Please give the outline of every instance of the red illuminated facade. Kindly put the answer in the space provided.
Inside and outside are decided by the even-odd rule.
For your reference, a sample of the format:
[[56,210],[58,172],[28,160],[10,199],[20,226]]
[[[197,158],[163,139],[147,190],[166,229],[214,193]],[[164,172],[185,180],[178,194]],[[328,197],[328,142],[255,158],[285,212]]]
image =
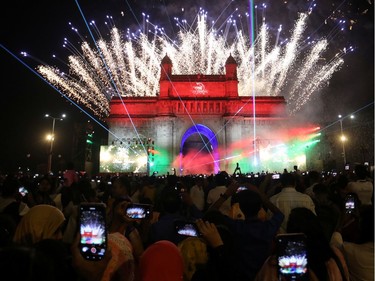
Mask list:
[[[169,57],[165,56],[161,62],[160,83],[159,95],[155,97],[133,97],[113,98],[110,104],[110,116],[106,119],[110,129],[114,134],[109,135],[108,143],[122,142],[142,138],[153,139],[155,147],[154,162],[149,172],[165,173],[173,168],[184,170],[183,165],[179,162],[184,152],[184,146],[189,139],[190,134],[204,135],[212,145],[211,146],[214,164],[210,166],[213,172],[220,170],[230,170],[236,166],[236,161],[221,161],[221,159],[227,159],[233,151],[233,144],[247,142],[246,148],[252,150],[254,142],[254,126],[257,131],[256,139],[259,145],[262,145],[262,140],[273,141],[264,133],[280,127],[287,118],[286,103],[283,97],[257,96],[253,99],[251,93],[247,96],[238,96],[237,65],[235,59],[230,55],[225,64],[225,74],[217,75],[194,74],[190,75],[173,75],[173,64]],[[246,166],[241,168],[246,171]]]

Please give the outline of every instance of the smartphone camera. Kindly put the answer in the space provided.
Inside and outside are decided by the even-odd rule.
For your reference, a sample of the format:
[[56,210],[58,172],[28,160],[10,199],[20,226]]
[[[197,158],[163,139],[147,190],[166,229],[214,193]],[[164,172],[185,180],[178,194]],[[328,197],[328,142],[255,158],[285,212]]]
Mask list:
[[106,251],[107,245],[107,238],[106,223],[105,216],[106,218],[105,208],[104,204],[92,204],[86,203],[80,205],[80,211],[79,218],[80,222],[79,226],[80,232],[80,251],[83,257],[88,260],[101,260],[104,256]]
[[194,222],[180,221],[175,221],[174,223],[177,234],[185,236],[194,237],[198,237],[199,235],[199,231],[195,223]]
[[290,234],[279,234],[276,238],[277,260],[279,280],[307,280],[308,276],[307,272],[308,270],[308,258],[306,244],[306,238],[304,234],[300,233],[294,233]]
[[132,204],[128,206],[126,210],[126,214],[129,218],[136,219],[143,219],[148,218],[151,216],[152,210],[152,206],[148,204]]
[[273,174],[272,177],[272,179],[280,179],[280,174]]
[[351,212],[352,214],[355,210],[356,205],[355,202],[355,197],[353,195],[349,194],[345,197],[345,212],[350,214]]

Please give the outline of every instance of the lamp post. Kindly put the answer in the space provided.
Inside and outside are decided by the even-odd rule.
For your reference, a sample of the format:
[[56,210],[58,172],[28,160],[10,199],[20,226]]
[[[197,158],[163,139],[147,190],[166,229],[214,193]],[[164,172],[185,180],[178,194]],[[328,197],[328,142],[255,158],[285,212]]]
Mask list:
[[50,147],[48,157],[48,172],[51,173],[52,171],[52,160],[53,148],[54,138],[55,124],[56,120],[58,120],[62,121],[66,116],[65,114],[62,114],[61,117],[54,117],[48,114],[45,114],[46,119],[47,118],[51,118],[52,120],[52,126],[51,133],[48,137],[48,138],[50,141]]
[[[341,134],[340,139],[342,143],[342,155],[343,153],[344,166],[347,162],[346,159],[345,142],[347,139],[343,132],[343,120],[349,116],[343,117],[341,114],[339,115],[338,116],[340,124],[340,126]],[[353,119],[354,117],[354,115],[350,115],[350,118]]]

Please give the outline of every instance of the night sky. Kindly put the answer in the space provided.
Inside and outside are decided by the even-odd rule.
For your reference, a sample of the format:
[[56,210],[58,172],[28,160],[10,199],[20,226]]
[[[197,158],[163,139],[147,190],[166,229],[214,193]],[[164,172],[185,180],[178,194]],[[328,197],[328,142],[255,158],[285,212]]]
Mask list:
[[[15,170],[18,166],[35,165],[47,161],[48,144],[44,137],[51,130],[52,120],[44,117],[45,112],[55,116],[66,113],[69,118],[56,124],[56,132],[55,153],[67,158],[71,157],[72,137],[77,124],[84,124],[89,121],[95,124],[96,133],[106,140],[106,133],[104,129],[79,108],[68,101],[32,71],[40,63],[63,66],[69,54],[62,46],[65,37],[75,40],[78,48],[80,42],[70,29],[69,22],[79,29],[81,34],[88,37],[88,32],[80,10],[88,21],[94,20],[98,26],[104,26],[106,15],[111,15],[117,27],[124,30],[128,28],[135,30],[142,21],[142,11],[150,16],[150,21],[165,28],[170,37],[174,37],[178,29],[174,26],[173,17],[186,18],[188,21],[195,17],[200,7],[204,8],[212,19],[225,19],[236,7],[243,12],[248,11],[248,1],[210,0],[203,1],[191,0],[168,1],[144,0],[92,0],[76,1],[72,0],[36,1],[19,0],[21,1],[6,1],[2,4],[1,15],[0,46],[1,70],[1,100],[0,121],[2,131],[0,139],[0,171]],[[374,33],[373,24],[374,6],[371,0],[333,1],[322,0],[310,1],[291,0],[293,1],[254,1],[256,5],[268,4],[266,9],[256,9],[258,23],[263,15],[271,29],[277,29],[279,24],[283,24],[283,36],[288,37],[299,12],[306,11],[310,5],[317,3],[309,20],[307,33],[314,37],[320,38],[330,32],[340,19],[346,21],[341,32],[330,42],[328,54],[334,54],[338,49],[352,45],[355,51],[344,57],[345,63],[342,69],[334,74],[328,87],[315,96],[308,107],[301,112],[301,116],[307,117],[319,122],[328,122],[335,119],[338,114],[360,113],[370,110],[373,116],[374,84]],[[24,58],[19,54],[24,50],[34,58]],[[103,27],[104,38],[106,32]]]

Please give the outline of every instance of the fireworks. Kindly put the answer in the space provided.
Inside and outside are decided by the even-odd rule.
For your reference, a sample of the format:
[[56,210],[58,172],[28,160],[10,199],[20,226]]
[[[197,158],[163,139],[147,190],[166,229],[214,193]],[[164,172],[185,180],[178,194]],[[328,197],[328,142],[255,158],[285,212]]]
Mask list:
[[114,26],[111,30],[109,39],[98,38],[94,48],[86,42],[82,42],[80,51],[66,43],[68,49],[74,50],[72,55],[68,58],[69,76],[56,67],[44,65],[38,66],[37,71],[67,96],[90,109],[96,116],[103,117],[109,115],[109,102],[113,96],[130,97],[157,96],[159,88],[160,62],[166,54],[171,58],[173,65],[173,74],[223,74],[225,61],[230,54],[236,59],[238,66],[239,96],[276,96],[280,95],[285,96],[290,114],[298,112],[310,99],[317,92],[328,83],[333,73],[342,66],[344,52],[340,52],[331,59],[322,59],[328,44],[327,40],[321,39],[307,44],[303,39],[308,13],[301,13],[288,40],[279,43],[277,38],[274,43],[265,22],[260,28],[254,42],[250,42],[249,37],[237,25],[236,21],[230,19],[226,25],[234,29],[234,38],[229,41],[228,32],[223,32],[208,23],[206,12],[200,10],[196,22],[191,25],[176,20],[179,27],[178,38],[174,40],[168,37],[163,28],[155,26],[152,32],[140,32],[135,34],[128,31],[124,34]]

